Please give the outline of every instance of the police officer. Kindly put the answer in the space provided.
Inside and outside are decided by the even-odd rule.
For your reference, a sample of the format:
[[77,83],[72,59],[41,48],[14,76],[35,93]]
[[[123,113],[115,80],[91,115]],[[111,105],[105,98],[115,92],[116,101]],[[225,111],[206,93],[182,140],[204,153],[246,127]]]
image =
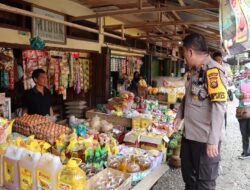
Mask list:
[[190,79],[186,87],[186,94],[181,105],[174,123],[175,130],[179,129],[180,121],[184,118],[184,131],[181,150],[181,163],[182,175],[186,186],[185,187],[186,190],[214,190],[216,186],[216,179],[218,175],[218,171],[220,158],[220,144],[224,127],[224,123],[225,103],[227,99],[227,94],[225,86],[226,82],[225,73],[224,69],[211,58],[208,53],[208,49],[205,38],[202,35],[193,33],[189,35],[183,40],[184,56],[186,62],[190,69],[192,67]]

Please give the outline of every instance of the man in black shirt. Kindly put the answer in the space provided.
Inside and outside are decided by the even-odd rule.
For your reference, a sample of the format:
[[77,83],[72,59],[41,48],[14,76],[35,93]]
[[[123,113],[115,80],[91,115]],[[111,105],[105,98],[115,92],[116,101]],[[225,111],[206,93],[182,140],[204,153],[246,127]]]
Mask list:
[[24,102],[24,109],[23,113],[44,115],[42,116],[48,115],[53,116],[53,111],[51,105],[51,95],[50,91],[46,87],[48,83],[47,78],[47,76],[44,70],[40,69],[37,69],[33,71],[32,76],[33,79],[36,85],[36,86],[25,93],[23,104]]

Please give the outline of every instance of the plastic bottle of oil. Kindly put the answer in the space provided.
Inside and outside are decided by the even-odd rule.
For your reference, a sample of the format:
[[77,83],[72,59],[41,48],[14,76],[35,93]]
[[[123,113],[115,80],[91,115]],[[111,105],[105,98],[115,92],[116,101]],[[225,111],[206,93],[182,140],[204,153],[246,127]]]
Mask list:
[[43,154],[37,165],[36,170],[37,190],[56,190],[58,181],[57,180],[57,176],[59,171],[61,170],[62,166],[60,159],[58,156],[51,155],[51,154],[46,153],[44,154]]
[[168,94],[168,103],[173,104],[175,104],[177,100],[176,92],[176,88],[170,88],[170,90]]
[[84,171],[79,168],[80,163],[82,162],[81,159],[75,158],[71,158],[68,162],[66,166],[64,166],[62,170],[59,172],[58,177],[58,185],[57,189],[60,190],[70,189],[73,190],[86,190],[86,175]]
[[18,163],[20,159],[22,154],[25,150],[22,148],[11,145],[7,148],[7,149],[5,154],[3,158],[4,174],[4,187],[9,190],[19,190],[19,172]]
[[4,173],[3,164],[3,157],[8,146],[8,144],[6,143],[1,143],[0,146],[0,187],[4,186],[3,185],[3,177]]
[[37,189],[36,182],[36,167],[41,157],[41,153],[37,152],[33,152],[28,150],[24,152],[23,153],[19,162],[20,181],[20,190],[35,190]]

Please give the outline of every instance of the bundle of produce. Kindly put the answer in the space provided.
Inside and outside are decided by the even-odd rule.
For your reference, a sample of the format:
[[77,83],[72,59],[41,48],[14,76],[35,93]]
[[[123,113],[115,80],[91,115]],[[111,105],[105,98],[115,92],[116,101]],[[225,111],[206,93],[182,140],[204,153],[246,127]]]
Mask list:
[[128,110],[131,109],[133,103],[134,97],[135,97],[133,93],[125,91],[118,96],[120,97],[113,98],[108,101],[109,109],[111,109],[113,115],[121,116],[123,115],[122,111]]
[[155,87],[153,87],[149,86],[148,89],[147,89],[149,94],[154,94],[155,95],[159,93],[159,88]]
[[21,134],[26,136],[30,136],[31,134],[31,129],[39,125],[49,123],[52,121],[49,118],[39,115],[36,114],[32,115],[25,114],[25,115],[16,119],[13,127],[13,131]]
[[41,124],[31,128],[31,133],[37,138],[45,141],[51,143],[49,144],[54,144],[57,138],[61,135],[65,133],[69,133],[71,131],[68,127],[54,123],[44,123],[46,124]]

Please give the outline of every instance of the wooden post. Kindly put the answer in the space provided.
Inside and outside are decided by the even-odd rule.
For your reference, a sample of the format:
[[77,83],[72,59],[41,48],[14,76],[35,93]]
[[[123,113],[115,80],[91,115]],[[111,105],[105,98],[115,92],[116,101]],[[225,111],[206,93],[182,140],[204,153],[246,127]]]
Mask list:
[[122,38],[124,41],[125,37],[125,34],[124,25],[122,23],[121,28]]
[[140,11],[143,7],[142,2],[143,4],[143,0],[138,0],[138,8]]

